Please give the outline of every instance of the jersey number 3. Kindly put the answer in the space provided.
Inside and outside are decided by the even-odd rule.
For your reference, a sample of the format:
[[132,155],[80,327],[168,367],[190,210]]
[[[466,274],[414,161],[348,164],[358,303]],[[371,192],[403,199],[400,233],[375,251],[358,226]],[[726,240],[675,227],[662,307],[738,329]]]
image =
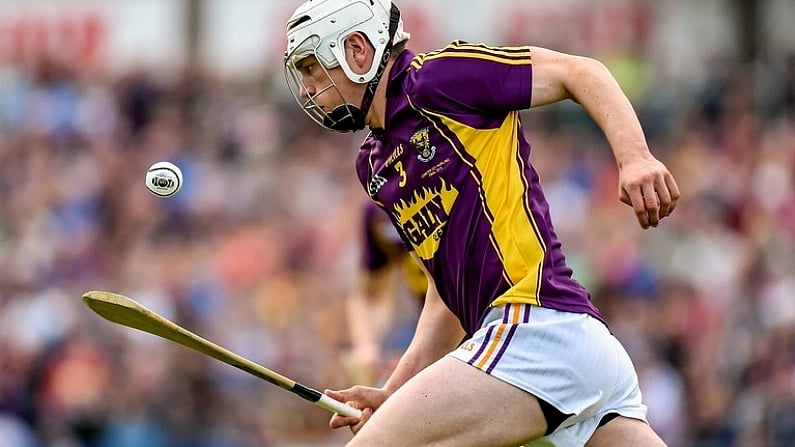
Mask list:
[[406,172],[403,168],[402,163],[403,162],[397,161],[394,166],[400,178],[399,186],[403,188],[406,184]]

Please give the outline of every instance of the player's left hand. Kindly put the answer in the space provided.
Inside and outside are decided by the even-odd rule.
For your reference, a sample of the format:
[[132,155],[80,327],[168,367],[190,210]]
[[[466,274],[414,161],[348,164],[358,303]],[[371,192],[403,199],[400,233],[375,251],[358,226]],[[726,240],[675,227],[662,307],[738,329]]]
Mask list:
[[350,417],[337,414],[333,415],[329,423],[330,428],[334,429],[348,426],[355,435],[369,419],[372,414],[386,399],[390,394],[382,389],[356,385],[345,390],[325,390],[324,393],[334,399],[348,404],[363,411],[361,418]]
[[632,207],[642,228],[657,227],[661,219],[670,215],[674,210],[680,195],[678,186],[673,176],[665,165],[650,155],[648,156],[626,161],[619,167],[619,196],[621,201]]

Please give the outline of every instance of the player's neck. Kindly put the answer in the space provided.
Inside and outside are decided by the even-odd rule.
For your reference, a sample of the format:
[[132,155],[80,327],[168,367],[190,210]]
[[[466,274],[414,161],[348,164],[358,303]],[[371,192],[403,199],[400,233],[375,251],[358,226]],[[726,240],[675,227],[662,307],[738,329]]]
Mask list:
[[387,64],[384,73],[379,82],[367,117],[367,125],[372,129],[385,129],[386,122],[386,92],[390,76],[391,69],[394,63],[394,59],[391,59]]

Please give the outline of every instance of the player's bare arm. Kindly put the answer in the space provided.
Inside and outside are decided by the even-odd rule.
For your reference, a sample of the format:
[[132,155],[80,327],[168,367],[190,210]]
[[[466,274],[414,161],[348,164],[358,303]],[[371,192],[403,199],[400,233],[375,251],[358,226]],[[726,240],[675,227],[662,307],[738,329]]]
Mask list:
[[650,153],[640,122],[630,102],[609,70],[600,62],[591,58],[565,54],[547,49],[533,47],[532,51],[533,63],[533,94],[531,106],[536,107],[568,99],[578,102],[603,131],[613,151],[619,170],[619,199],[632,207],[642,228],[656,227],[662,219],[673,212],[680,194],[677,184],[669,170]]
[[337,391],[326,390],[326,394],[335,399],[349,403],[353,406],[364,410],[361,418],[357,418],[334,415],[330,421],[330,428],[349,426],[355,434],[366,423],[370,416],[385,400],[414,375],[455,348],[465,335],[458,320],[449,310],[440,297],[432,280],[426,271],[428,278],[428,288],[424,305],[420,315],[413,339],[393,372],[382,388],[355,386],[345,390]]
[[[390,317],[388,312],[386,312],[394,298],[399,272],[397,266],[389,265],[377,270],[363,272],[358,285],[347,302],[347,312],[349,320],[350,335],[354,346],[354,354],[358,362],[373,370],[380,356],[380,345],[384,334],[386,323]],[[371,383],[375,378],[369,376],[372,371],[367,371],[368,375],[366,382]]]
[[465,335],[459,321],[443,302],[429,275],[428,277],[428,289],[423,307],[413,339],[394,371],[385,384],[383,388],[391,394],[417,373],[455,348]]

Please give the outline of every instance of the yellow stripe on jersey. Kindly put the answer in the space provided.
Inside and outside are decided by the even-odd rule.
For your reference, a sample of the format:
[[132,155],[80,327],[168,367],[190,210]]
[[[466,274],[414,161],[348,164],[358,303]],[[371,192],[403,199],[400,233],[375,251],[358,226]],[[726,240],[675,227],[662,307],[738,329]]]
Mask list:
[[512,302],[540,305],[539,298],[542,268],[546,247],[530,209],[528,189],[531,182],[525,176],[525,162],[518,154],[520,129],[518,112],[511,112],[497,129],[477,129],[463,124],[443,115],[432,114],[457,136],[463,147],[455,149],[464,151],[474,160],[474,167],[480,174],[485,206],[492,218],[492,235],[512,287],[491,304],[498,305]]
[[420,70],[426,60],[455,57],[481,59],[504,64],[513,65],[527,65],[532,63],[530,47],[491,47],[480,44],[466,44],[455,42],[441,49],[425,53],[417,54],[410,64],[415,68]]
[[411,66],[415,68],[416,69],[420,69],[424,63],[425,55],[424,53],[420,53],[415,55],[411,62]]
[[490,54],[508,59],[522,59],[524,63],[530,63],[531,55],[530,47],[526,46],[514,47],[501,46],[499,47],[489,46],[482,44],[478,44],[464,43],[460,41],[456,41],[451,44],[442,48],[425,53],[424,54],[425,57],[436,56],[446,53],[467,52],[480,52]]
[[[452,141],[450,137],[446,135],[444,130],[439,127],[439,124],[430,116],[441,116],[416,107],[412,102],[410,98],[408,98],[409,103],[412,108],[422,115],[426,117],[440,133],[443,138],[445,138],[454,150],[459,156],[462,162],[471,168],[470,175],[478,187],[482,189],[481,179],[474,173],[475,167],[464,155],[461,149],[456,142]],[[501,263],[505,266],[505,261],[502,257],[499,247],[494,237],[493,233],[489,233],[489,238],[490,242],[495,249],[496,253],[499,258]],[[505,281],[513,286],[514,284],[504,268],[502,274]],[[493,223],[493,219],[488,208],[484,209],[484,213],[491,223]]]

